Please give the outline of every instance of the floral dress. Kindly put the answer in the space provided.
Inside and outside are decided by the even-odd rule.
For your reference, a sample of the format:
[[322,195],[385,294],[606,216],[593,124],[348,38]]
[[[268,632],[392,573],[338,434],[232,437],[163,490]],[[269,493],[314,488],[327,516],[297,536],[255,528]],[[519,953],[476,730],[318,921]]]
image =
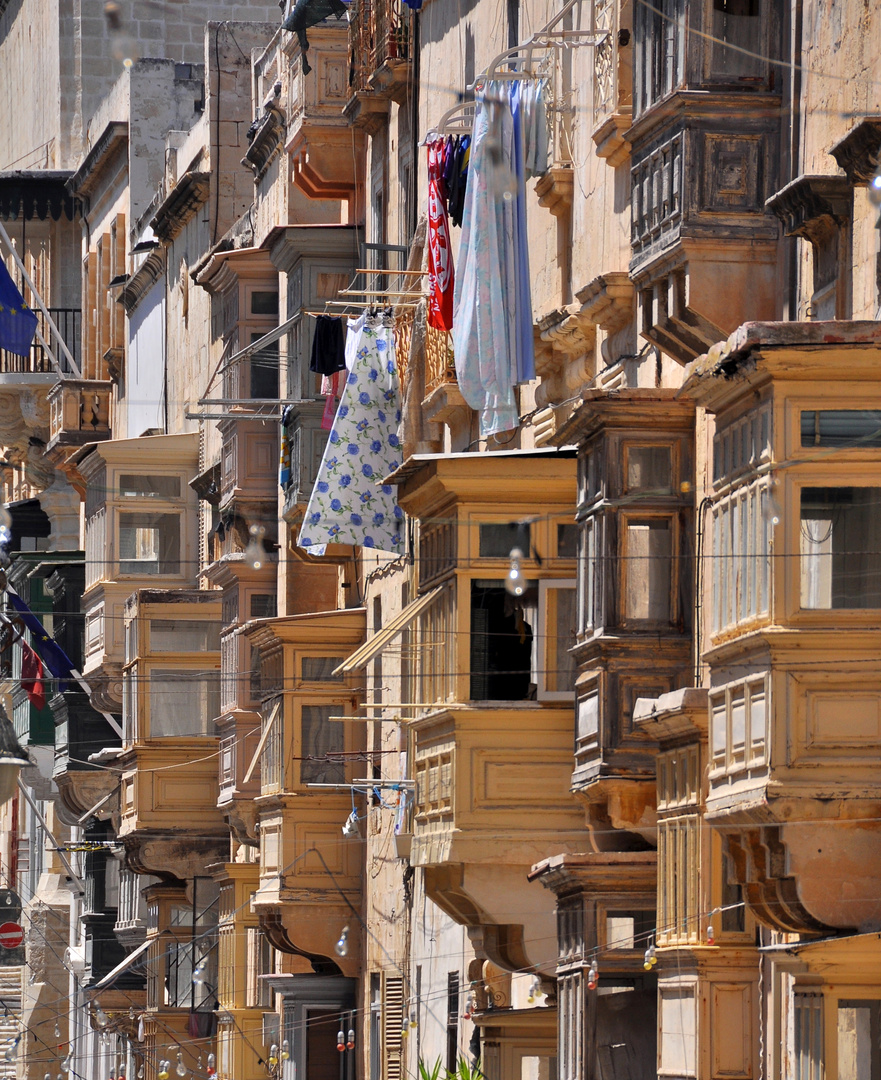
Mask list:
[[298,539],[298,546],[318,550],[328,543],[344,543],[396,553],[403,551],[402,527],[404,515],[397,503],[394,487],[379,482],[401,464],[401,445],[398,432],[401,415],[392,326],[380,317],[350,323],[349,332],[355,335],[351,351],[354,356]]

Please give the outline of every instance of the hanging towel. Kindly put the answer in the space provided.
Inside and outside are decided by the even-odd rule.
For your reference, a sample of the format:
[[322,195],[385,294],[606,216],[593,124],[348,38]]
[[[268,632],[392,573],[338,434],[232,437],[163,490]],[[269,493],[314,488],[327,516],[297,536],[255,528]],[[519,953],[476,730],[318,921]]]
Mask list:
[[453,323],[453,292],[454,270],[450,243],[449,224],[444,201],[444,142],[440,139],[428,145],[428,273],[429,281],[428,324],[439,331],[451,331]]
[[323,315],[319,315],[316,320],[311,350],[310,371],[328,376],[345,368],[345,324],[342,318]]
[[398,432],[401,416],[392,327],[385,320],[361,317],[352,332],[353,366],[347,379],[297,543],[311,550],[329,542],[350,544],[397,553],[403,551],[402,524],[404,515],[397,504],[394,487],[378,483],[401,464],[401,445]]

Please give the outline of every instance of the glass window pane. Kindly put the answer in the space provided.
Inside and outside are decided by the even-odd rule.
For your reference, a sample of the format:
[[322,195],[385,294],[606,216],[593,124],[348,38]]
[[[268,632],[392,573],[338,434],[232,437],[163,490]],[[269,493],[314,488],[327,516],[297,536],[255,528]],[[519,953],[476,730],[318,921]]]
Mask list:
[[335,676],[332,671],[343,662],[344,657],[304,657],[302,661],[302,680],[313,682],[336,682],[343,681],[344,675]]
[[624,618],[656,622],[670,622],[672,541],[672,529],[670,520],[656,519],[643,521],[631,521],[627,523],[625,538],[626,582],[624,601]]
[[148,512],[136,513],[121,512],[119,516],[119,574],[180,574],[180,517],[176,514],[160,514]]
[[341,705],[303,705],[301,709],[301,746],[303,759],[300,763],[300,773],[301,783],[345,783],[345,767],[339,756],[345,749],[345,725],[339,722],[330,721],[329,717],[338,713]]
[[[262,347],[258,350],[250,354],[249,360],[250,378],[250,394],[251,398],[268,399],[277,398],[279,386],[279,346],[277,341]],[[260,338],[263,334],[251,334],[252,343]]]
[[545,616],[545,625],[547,629],[545,682],[548,691],[558,693],[574,691],[575,661],[569,650],[575,645],[577,593],[575,587],[560,588],[548,588],[544,593],[547,610]]
[[219,715],[220,673],[157,669],[150,672],[150,737],[165,737],[200,736],[213,734],[213,721]]
[[842,488],[803,488],[801,494],[800,562],[801,580],[801,606],[806,609],[881,608],[881,488]]
[[823,410],[821,411],[801,411],[801,446],[855,446],[876,447],[881,446],[881,410]]
[[625,491],[658,494],[669,494],[672,490],[672,452],[670,446],[629,446],[627,450],[627,470]]
[[124,497],[145,497],[180,498],[181,480],[179,476],[145,475],[123,474],[119,478],[120,495]]
[[559,558],[576,558],[579,532],[577,524],[574,522],[570,523],[560,523],[557,527],[557,553]]
[[272,594],[253,594],[250,599],[250,618],[274,618],[277,614],[277,597]]
[[278,315],[279,311],[279,293],[276,291],[258,291],[256,290],[251,293],[251,313],[257,315]]
[[220,647],[220,629],[217,623],[192,620],[169,620],[153,619],[150,623],[150,643],[152,652],[194,652],[217,651]]
[[479,557],[486,557],[509,558],[512,549],[519,548],[527,558],[531,553],[531,527],[529,523],[509,522],[511,523],[483,523],[479,525]]

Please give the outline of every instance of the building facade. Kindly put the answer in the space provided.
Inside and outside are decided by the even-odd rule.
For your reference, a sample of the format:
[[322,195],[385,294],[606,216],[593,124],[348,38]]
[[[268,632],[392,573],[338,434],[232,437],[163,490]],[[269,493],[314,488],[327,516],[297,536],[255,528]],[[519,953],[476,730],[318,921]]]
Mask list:
[[[0,348],[5,604],[0,659],[4,703],[30,759],[17,795],[0,809],[2,881],[21,901],[26,961],[3,966],[5,1075],[93,1080],[399,1080],[480,1073],[488,1080],[860,1080],[881,1077],[881,984],[874,959],[881,924],[878,623],[881,520],[881,62],[881,15],[851,0],[360,0],[144,5],[0,0],[0,251],[40,330],[26,357]],[[29,606],[75,669],[34,698],[12,592]]]

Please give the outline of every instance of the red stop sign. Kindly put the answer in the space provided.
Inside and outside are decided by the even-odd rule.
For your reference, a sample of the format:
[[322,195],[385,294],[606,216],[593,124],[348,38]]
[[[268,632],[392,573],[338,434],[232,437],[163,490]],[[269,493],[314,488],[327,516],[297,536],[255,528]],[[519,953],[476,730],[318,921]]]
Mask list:
[[21,925],[13,922],[5,922],[0,927],[0,946],[9,949],[19,948],[23,941],[23,929]]

